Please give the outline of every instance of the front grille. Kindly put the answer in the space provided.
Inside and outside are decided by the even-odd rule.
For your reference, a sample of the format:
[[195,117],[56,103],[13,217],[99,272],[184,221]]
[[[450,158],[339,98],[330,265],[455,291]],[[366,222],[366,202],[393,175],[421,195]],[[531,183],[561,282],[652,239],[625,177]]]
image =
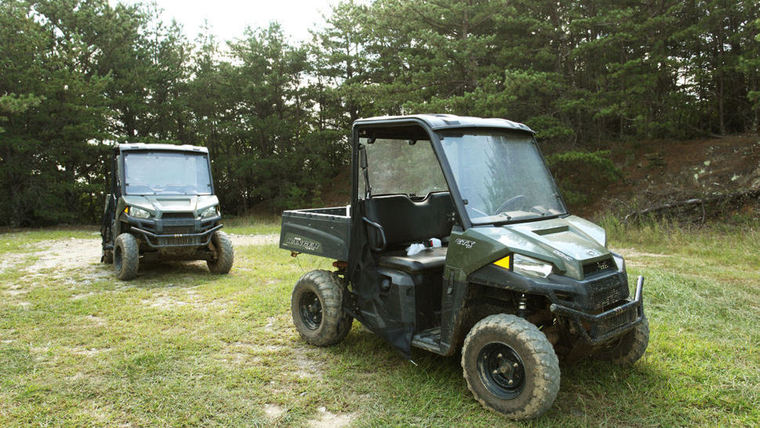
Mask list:
[[158,244],[163,246],[192,245],[201,245],[201,237],[158,237]]
[[194,233],[194,227],[190,226],[191,227],[185,226],[164,226],[163,229],[163,233],[168,234],[187,234]]
[[608,257],[610,258],[589,262],[584,264],[583,268],[584,278],[598,273],[616,270],[616,265],[612,257]]
[[194,214],[191,212],[173,212],[171,213],[163,213],[161,218],[164,219],[194,219]]
[[620,279],[620,275],[613,275],[597,280],[588,282],[587,287],[590,303],[596,308],[600,309],[622,300],[628,297],[628,290],[626,284],[622,283]]

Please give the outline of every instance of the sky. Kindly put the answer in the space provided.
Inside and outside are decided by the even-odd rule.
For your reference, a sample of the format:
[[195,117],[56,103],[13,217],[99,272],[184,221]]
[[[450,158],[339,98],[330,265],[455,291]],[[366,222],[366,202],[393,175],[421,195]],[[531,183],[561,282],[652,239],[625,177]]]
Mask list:
[[[213,33],[220,42],[242,37],[245,27],[267,27],[272,20],[280,23],[286,36],[293,42],[307,41],[312,39],[308,31],[323,22],[322,14],[329,14],[330,5],[337,4],[338,0],[169,0],[154,0],[162,11],[161,17],[164,22],[170,23],[173,18],[179,23],[190,40],[195,38],[206,19]],[[129,5],[140,1],[137,0],[114,0]]]

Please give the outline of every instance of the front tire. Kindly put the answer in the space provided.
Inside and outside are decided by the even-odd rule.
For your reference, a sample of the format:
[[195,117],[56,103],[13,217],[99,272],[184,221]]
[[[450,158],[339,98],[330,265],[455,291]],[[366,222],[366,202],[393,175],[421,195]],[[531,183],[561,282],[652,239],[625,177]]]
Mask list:
[[343,312],[342,306],[343,288],[336,274],[323,270],[314,270],[303,275],[296,284],[292,293],[291,306],[292,317],[296,328],[302,338],[308,343],[318,346],[329,346],[341,342],[347,335],[351,328],[353,318]]
[[632,365],[643,356],[648,346],[649,332],[648,321],[645,315],[640,323],[610,346],[596,353],[595,358],[600,360],[613,362],[614,364],[626,366]]
[[134,236],[128,233],[124,233],[119,235],[115,241],[114,247],[113,260],[115,270],[118,279],[123,280],[131,280],[137,276],[139,264],[139,248],[137,240]]
[[206,261],[210,272],[217,274],[227,274],[231,269],[234,259],[234,249],[231,241],[228,235],[222,231],[218,231],[213,234],[211,241],[212,248],[216,255],[215,259]]
[[551,407],[558,393],[560,384],[560,372],[558,359],[551,344],[543,333],[534,325],[524,319],[509,314],[495,314],[487,317],[478,322],[469,332],[464,342],[461,362],[464,377],[470,390],[476,399],[487,409],[504,414],[513,419],[527,419],[539,416]]

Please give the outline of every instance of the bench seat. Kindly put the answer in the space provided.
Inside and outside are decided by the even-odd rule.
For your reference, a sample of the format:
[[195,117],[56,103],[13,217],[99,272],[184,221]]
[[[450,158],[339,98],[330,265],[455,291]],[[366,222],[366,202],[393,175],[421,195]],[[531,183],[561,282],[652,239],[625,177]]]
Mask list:
[[436,248],[427,248],[412,256],[408,256],[404,253],[393,253],[385,255],[379,257],[378,266],[395,269],[413,274],[436,269],[443,269],[445,262],[447,251],[447,247],[438,247]]

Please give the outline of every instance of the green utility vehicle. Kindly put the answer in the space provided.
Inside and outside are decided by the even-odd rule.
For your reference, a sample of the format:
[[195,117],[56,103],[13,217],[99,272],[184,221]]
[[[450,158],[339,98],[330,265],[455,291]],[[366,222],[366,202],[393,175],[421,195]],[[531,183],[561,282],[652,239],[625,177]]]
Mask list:
[[101,231],[102,241],[102,263],[113,263],[118,279],[127,280],[136,277],[140,260],[206,260],[210,271],[216,273],[228,273],[232,267],[234,256],[233,246],[228,236],[221,231],[219,203],[214,191],[207,148],[186,145],[150,144],[120,144],[114,150],[109,190],[106,199]]
[[334,271],[317,270],[305,274],[295,285],[291,303],[292,317],[299,334],[310,344],[325,346],[339,343],[349,332],[353,318],[389,342],[409,359],[411,346],[449,357],[461,349],[461,364],[468,387],[482,406],[516,419],[536,417],[551,407],[561,385],[558,355],[569,359],[590,356],[630,365],[643,355],[648,343],[648,326],[642,303],[643,278],[639,277],[632,299],[623,258],[607,250],[605,230],[591,222],[569,214],[537,146],[533,131],[524,125],[506,120],[438,115],[362,118],[352,125],[352,203],[346,207],[284,211],[279,245],[296,255],[302,252],[334,259]]

